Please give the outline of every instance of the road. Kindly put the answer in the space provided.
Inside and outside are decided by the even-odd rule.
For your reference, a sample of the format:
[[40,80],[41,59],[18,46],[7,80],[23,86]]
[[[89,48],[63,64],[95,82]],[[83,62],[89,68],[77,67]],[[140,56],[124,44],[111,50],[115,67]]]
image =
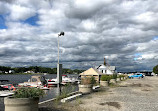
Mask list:
[[87,111],[158,111],[158,77],[154,77],[154,76],[152,77],[147,77],[140,79],[129,79],[120,83],[117,87],[111,88],[107,88],[106,90],[90,94],[91,95],[87,95],[87,97],[84,97],[80,99],[81,103],[79,106]]

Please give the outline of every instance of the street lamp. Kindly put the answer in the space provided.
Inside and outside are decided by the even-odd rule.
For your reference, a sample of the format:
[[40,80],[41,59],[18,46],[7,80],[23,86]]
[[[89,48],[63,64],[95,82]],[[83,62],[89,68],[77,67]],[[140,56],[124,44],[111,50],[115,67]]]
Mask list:
[[63,35],[64,37],[64,32],[60,32],[58,35],[58,57],[57,70],[57,82],[58,92],[59,90],[58,94],[60,94],[61,90],[60,88],[60,84],[62,81],[62,64],[59,64],[59,37]]
[[59,63],[59,36],[63,36],[62,35],[64,36],[64,32],[60,32],[58,35],[58,65]]

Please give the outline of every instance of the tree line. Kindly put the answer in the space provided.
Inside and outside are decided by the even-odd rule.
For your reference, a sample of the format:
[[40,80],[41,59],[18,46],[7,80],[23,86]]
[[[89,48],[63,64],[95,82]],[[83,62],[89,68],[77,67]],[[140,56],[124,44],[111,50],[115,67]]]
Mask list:
[[153,72],[156,74],[158,74],[158,65],[157,65],[153,68]]
[[[53,68],[45,67],[37,66],[23,67],[17,67],[11,68],[13,67],[0,66],[0,73],[4,73],[8,72],[8,74],[10,70],[12,73],[25,73],[29,71],[31,72],[38,73],[44,73],[53,74],[57,74],[57,68]],[[63,68],[62,70],[63,74],[78,74],[84,71],[85,70],[81,70],[75,69],[76,70],[67,69]]]

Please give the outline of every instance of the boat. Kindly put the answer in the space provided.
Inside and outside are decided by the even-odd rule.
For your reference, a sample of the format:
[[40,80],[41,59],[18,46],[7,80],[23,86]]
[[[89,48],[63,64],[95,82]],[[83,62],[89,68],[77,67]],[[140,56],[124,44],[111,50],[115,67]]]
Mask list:
[[0,97],[4,97],[13,95],[15,93],[11,91],[0,91]]
[[8,84],[9,80],[0,80],[0,91],[9,90],[16,90],[16,88],[12,85],[14,84]]
[[28,82],[20,83],[19,82],[18,87],[36,87],[42,89],[47,89],[45,90],[50,89],[46,86],[48,86],[47,81],[45,77],[46,76],[32,76],[31,79],[28,80]]
[[17,89],[11,84],[3,84],[5,85],[0,85],[1,88],[0,89],[3,90],[11,90],[15,91]]
[[[73,84],[71,83],[75,84],[73,83],[78,83],[79,81],[79,79],[74,76],[62,75],[62,80],[61,85],[64,85],[69,83]],[[57,83],[57,78],[52,78],[54,79],[47,79],[48,85],[48,87],[55,86],[57,86],[58,82]]]
[[53,79],[47,79],[48,87],[50,87],[57,86],[58,82],[57,83],[57,78]]
[[79,82],[79,79],[75,76],[70,75],[72,76],[70,76],[66,75],[62,75],[62,84],[72,83],[75,84]]

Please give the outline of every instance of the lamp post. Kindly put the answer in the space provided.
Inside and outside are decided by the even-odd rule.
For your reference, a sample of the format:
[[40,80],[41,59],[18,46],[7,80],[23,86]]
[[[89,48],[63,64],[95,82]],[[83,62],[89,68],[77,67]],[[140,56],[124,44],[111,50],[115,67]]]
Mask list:
[[58,35],[58,57],[57,70],[57,85],[58,89],[58,93],[59,95],[61,91],[60,87],[60,83],[62,82],[62,64],[59,64],[59,37],[63,35],[64,37],[64,32],[60,32]]
[[60,32],[58,35],[58,65],[59,63],[59,37],[63,35],[64,37],[64,32]]

